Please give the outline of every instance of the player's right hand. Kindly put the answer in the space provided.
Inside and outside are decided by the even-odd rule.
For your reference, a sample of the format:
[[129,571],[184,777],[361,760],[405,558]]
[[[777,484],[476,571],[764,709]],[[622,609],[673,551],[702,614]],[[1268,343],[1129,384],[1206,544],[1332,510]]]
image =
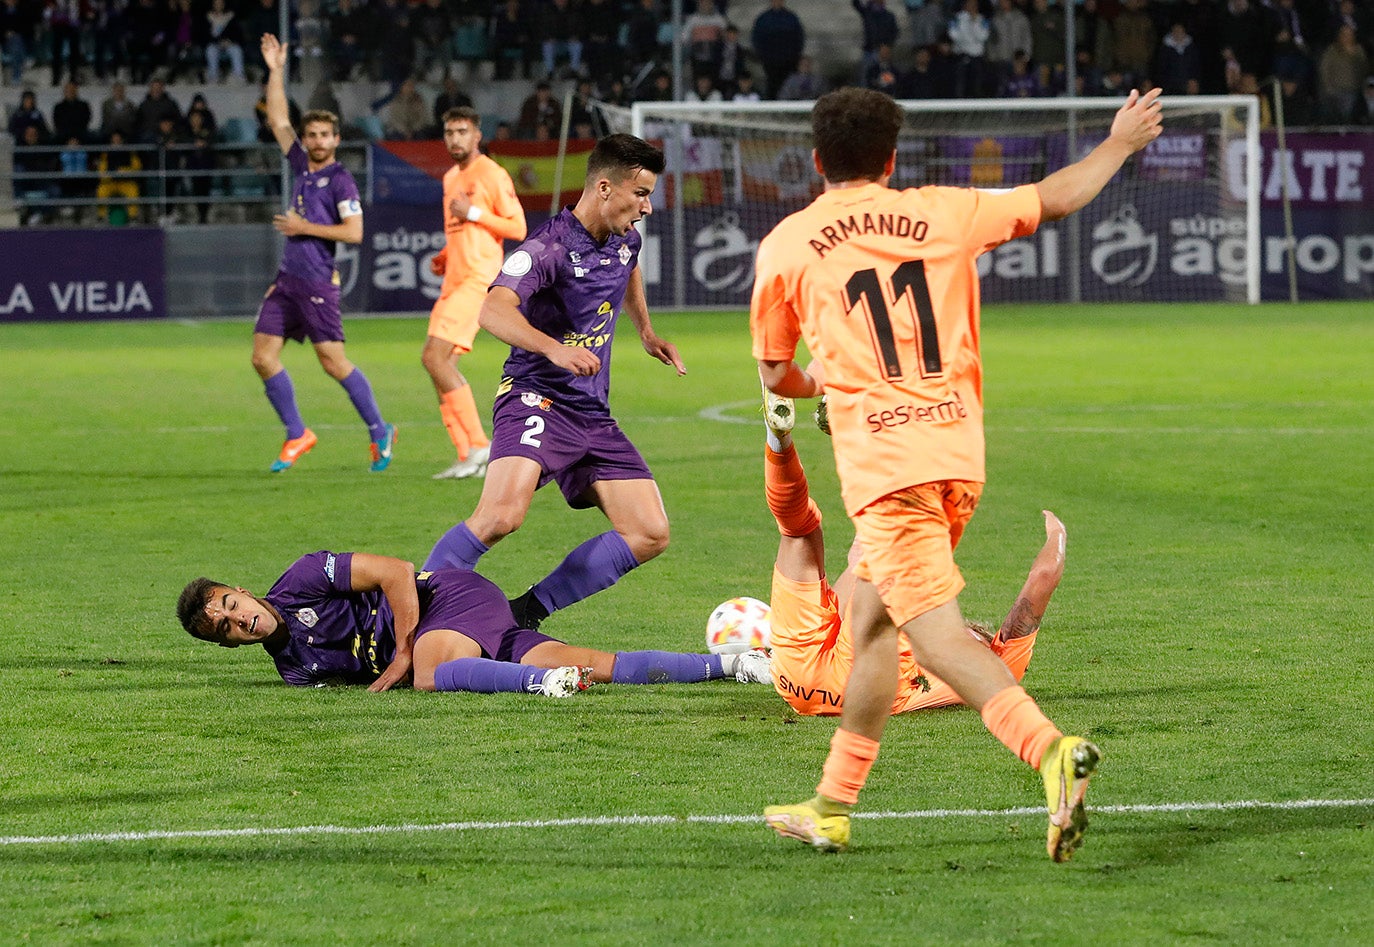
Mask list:
[[557,351],[549,356],[551,362],[577,376],[589,376],[597,373],[600,367],[600,361],[599,357],[587,349],[570,346],[559,346]]
[[429,265],[432,273],[437,276],[444,276],[446,272],[447,256],[447,251],[445,246],[431,257]]
[[284,68],[287,60],[287,46],[281,43],[276,36],[270,33],[264,33],[261,38],[260,45],[262,55],[265,63],[270,70],[279,70]]
[[1162,90],[1156,87],[1142,96],[1134,88],[1130,93],[1126,102],[1116,114],[1111,127],[1110,136],[1128,145],[1133,152],[1140,151],[1159,136],[1162,130],[1161,107],[1159,99]]

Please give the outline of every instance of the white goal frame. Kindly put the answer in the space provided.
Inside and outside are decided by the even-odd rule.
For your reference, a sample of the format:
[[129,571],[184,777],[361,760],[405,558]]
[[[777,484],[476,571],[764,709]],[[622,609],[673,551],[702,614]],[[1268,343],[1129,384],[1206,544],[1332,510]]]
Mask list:
[[[1243,115],[1245,148],[1244,177],[1245,260],[1244,265],[1245,300],[1252,305],[1260,302],[1261,262],[1260,183],[1260,111],[1258,97],[1239,95],[1164,97],[1166,130],[1170,108],[1192,113],[1216,111],[1220,128]],[[1043,113],[1058,110],[1064,113],[1071,143],[1077,116],[1085,114],[1099,118],[1120,108],[1121,99],[1064,97],[1023,99],[897,100],[907,113],[982,113],[1020,111]],[[732,103],[636,102],[629,109],[630,133],[643,138],[646,123],[659,119],[680,121],[692,118],[730,120],[731,116],[753,116],[756,122],[761,114],[794,115],[810,113],[813,101]],[[684,263],[686,255],[681,247],[662,247],[663,277],[673,279],[677,307],[683,307]],[[1071,267],[1070,301],[1079,301],[1076,267]],[[669,167],[664,174],[677,177],[675,193],[682,194],[681,168]],[[652,230],[652,216],[638,224],[643,229]],[[669,212],[681,214],[680,200]],[[788,123],[788,130],[796,131],[796,119]],[[682,240],[683,229],[680,225],[673,230]]]

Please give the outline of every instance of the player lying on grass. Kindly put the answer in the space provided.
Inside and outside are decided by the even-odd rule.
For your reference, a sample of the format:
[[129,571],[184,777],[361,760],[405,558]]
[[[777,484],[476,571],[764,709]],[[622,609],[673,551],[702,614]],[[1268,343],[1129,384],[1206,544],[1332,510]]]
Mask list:
[[411,563],[387,556],[321,551],[298,558],[261,599],[242,588],[200,577],[188,584],[179,597],[177,615],[185,629],[195,637],[227,647],[260,643],[272,658],[282,679],[292,685],[367,684],[375,693],[409,681],[417,691],[536,692],[555,697],[569,697],[595,683],[633,684],[698,682],[732,676],[744,683],[769,683],[768,657],[762,652],[727,655],[640,651],[611,653],[574,646],[518,625],[505,596],[493,582],[471,571],[449,570],[416,573]]
[[[796,414],[792,401],[763,390],[768,441],[765,453],[765,495],[781,534],[771,589],[771,639],[773,684],[780,695],[801,715],[838,715],[842,710],[844,689],[854,660],[851,630],[842,621],[855,578],[847,568],[832,585],[826,579],[821,513],[809,493],[805,472],[790,436]],[[1039,625],[1064,569],[1066,532],[1061,520],[1044,510],[1046,541],[1035,559],[1017,601],[995,635],[977,623],[965,622],[972,636],[999,657],[1019,683],[1030,662]],[[964,703],[949,685],[918,666],[909,642],[901,635],[899,647],[900,674],[892,714]],[[850,566],[858,556],[857,543],[850,551]]]

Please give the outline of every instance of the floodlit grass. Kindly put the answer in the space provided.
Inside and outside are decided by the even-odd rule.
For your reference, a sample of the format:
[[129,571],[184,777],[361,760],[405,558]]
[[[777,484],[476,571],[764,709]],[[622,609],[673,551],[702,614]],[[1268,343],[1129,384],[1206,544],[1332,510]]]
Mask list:
[[[862,803],[867,811],[918,814],[856,821],[854,850],[829,858],[780,841],[751,817],[767,802],[803,797],[814,787],[834,722],[796,718],[768,688],[733,684],[596,689],[576,699],[288,689],[256,649],[221,650],[189,638],[174,622],[173,601],[186,580],[203,573],[262,592],[297,555],[325,547],[422,559],[437,535],[472,510],[481,483],[430,480],[453,459],[419,356],[422,320],[352,320],[349,347],[401,434],[391,471],[368,474],[366,435],[343,393],[301,348],[286,353],[304,414],[321,444],[287,474],[267,474],[282,434],[250,366],[247,323],[0,326],[0,636],[5,656],[0,672],[0,941],[7,943],[642,943],[697,944],[1363,942],[1374,928],[1374,805],[1170,811],[1170,804],[1359,800],[1373,797],[1374,615],[1374,304],[1297,306],[1001,307],[984,317],[990,487],[960,551],[968,615],[1000,619],[1042,539],[1040,509],[1054,509],[1069,527],[1069,564],[1025,683],[1062,727],[1097,738],[1107,755],[1089,803],[1128,808],[1096,813],[1085,847],[1067,867],[1044,858],[1043,817],[1014,811],[1038,803],[1038,779],[991,739],[968,710],[919,713],[894,720]],[[736,593],[766,598],[776,533],[762,499],[757,390],[743,314],[663,314],[655,325],[679,345],[691,371],[683,380],[641,353],[627,324],[616,346],[614,410],[658,475],[675,533],[668,552],[608,591],[553,618],[546,630],[587,647],[699,650],[709,608]],[[483,570],[512,594],[541,577],[577,542],[605,529],[599,513],[570,511],[546,489],[521,530],[483,559]],[[834,572],[849,538],[825,437],[801,424],[796,438],[827,523]],[[489,398],[505,352],[486,337],[462,367]],[[197,831],[409,826],[408,832],[206,835]],[[601,817],[667,816],[670,822],[586,824]],[[90,833],[95,840],[18,841]]]

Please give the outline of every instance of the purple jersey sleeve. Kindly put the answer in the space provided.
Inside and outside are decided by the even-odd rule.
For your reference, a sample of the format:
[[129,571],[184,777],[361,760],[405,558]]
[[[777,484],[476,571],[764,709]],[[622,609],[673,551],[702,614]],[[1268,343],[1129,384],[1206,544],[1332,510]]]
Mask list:
[[289,632],[287,643],[275,651],[268,649],[284,682],[300,686],[320,686],[331,683],[367,684],[376,679],[395,655],[394,618],[389,604],[380,591],[355,592],[351,584],[351,554],[321,551],[299,558],[278,580],[265,597],[281,614]]
[[579,410],[609,414],[611,350],[615,328],[631,276],[637,266],[642,239],[633,228],[624,236],[611,235],[603,244],[595,241],[568,208],[540,226],[506,260],[492,285],[507,287],[519,296],[519,308],[533,327],[566,345],[585,348],[599,356],[601,369],[592,376],[575,376],[541,356],[514,346],[506,362],[501,390],[532,390]]
[[[353,216],[362,212],[359,193],[355,180],[345,167],[336,161],[316,171],[309,171],[308,157],[297,140],[287,152],[287,159],[293,173],[293,186],[289,210],[312,223],[329,226],[341,223],[346,216]],[[336,241],[303,235],[288,238],[285,243],[280,270],[282,274],[308,283],[339,285],[339,278],[334,265]]]

